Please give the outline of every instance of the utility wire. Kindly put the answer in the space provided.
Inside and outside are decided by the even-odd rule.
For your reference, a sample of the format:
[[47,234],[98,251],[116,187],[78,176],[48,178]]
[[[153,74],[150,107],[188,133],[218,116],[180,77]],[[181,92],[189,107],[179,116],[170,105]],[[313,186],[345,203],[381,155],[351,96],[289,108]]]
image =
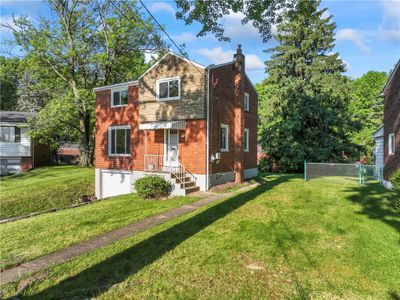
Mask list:
[[189,60],[189,61],[196,69],[199,73],[204,74],[198,68],[189,58],[181,49],[175,42],[171,37],[164,29],[161,25],[145,5],[142,0],[139,0],[144,9],[145,9],[158,26],[162,32],[166,35],[173,44],[178,49],[182,56]]

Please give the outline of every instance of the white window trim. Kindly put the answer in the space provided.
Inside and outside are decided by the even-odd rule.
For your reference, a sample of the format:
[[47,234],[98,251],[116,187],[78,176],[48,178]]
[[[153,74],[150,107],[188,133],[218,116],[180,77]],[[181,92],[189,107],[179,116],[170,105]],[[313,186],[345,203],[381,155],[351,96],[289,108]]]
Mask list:
[[[249,152],[250,143],[249,142],[249,130],[250,129],[246,128],[245,127],[244,132],[247,132],[247,135],[244,136],[247,137],[244,142],[244,152]],[[246,150],[246,146],[247,144],[247,148]]]
[[[229,152],[229,126],[226,124],[221,124],[220,127],[220,129],[225,128],[227,129],[226,137],[226,141],[225,146],[224,148],[220,148],[220,151],[223,152]],[[220,143],[221,145],[221,140]],[[221,136],[220,137],[221,139]]]
[[[388,155],[394,155],[395,153],[395,146],[396,142],[395,139],[395,135],[396,134],[392,133],[388,135]],[[393,139],[393,144],[391,143],[391,139]]]
[[131,126],[123,125],[119,125],[121,126],[109,126],[108,129],[108,138],[107,136],[108,142],[108,156],[113,157],[128,157],[132,155],[130,154],[112,154],[111,151],[111,130],[116,129],[131,129]]
[[[128,89],[125,85],[124,87],[115,88],[111,90],[111,107],[120,107],[127,106],[128,104],[128,103],[126,104],[114,105],[114,92],[118,92],[125,91],[128,93]],[[128,100],[129,102],[129,99]]]
[[[244,94],[244,100],[243,98],[244,106],[244,110],[246,111],[250,111],[250,100],[249,95],[246,91]],[[246,98],[247,100],[247,109],[246,106]],[[247,95],[247,99],[246,97]]]
[[[164,78],[156,81],[156,100],[159,101],[165,101],[176,100],[180,100],[181,98],[181,83],[180,76],[176,77],[166,78]],[[159,98],[159,83],[172,81],[170,80],[178,80],[178,96],[174,97],[163,98]],[[168,88],[169,90],[169,86],[168,84]],[[168,93],[169,95],[169,91],[168,89]]]

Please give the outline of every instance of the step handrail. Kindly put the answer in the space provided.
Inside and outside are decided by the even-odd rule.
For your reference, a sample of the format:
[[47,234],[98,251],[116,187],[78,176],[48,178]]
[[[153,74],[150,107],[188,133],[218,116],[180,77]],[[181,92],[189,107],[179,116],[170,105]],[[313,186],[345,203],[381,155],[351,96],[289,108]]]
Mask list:
[[[172,160],[178,164],[178,170],[182,170],[182,172],[179,172],[179,174],[174,174],[183,185],[184,190],[186,187],[186,175],[189,174],[189,175],[195,184],[196,185],[197,178],[185,167],[177,160],[175,158],[171,157]],[[181,175],[182,173],[182,178],[179,177],[180,173]]]

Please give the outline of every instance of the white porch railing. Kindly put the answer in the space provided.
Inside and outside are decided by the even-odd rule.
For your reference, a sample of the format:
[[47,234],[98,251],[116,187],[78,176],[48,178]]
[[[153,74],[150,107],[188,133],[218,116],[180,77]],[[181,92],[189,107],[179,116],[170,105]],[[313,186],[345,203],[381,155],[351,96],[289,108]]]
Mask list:
[[[185,189],[187,182],[187,178],[192,179],[190,180],[196,184],[196,178],[188,169],[181,165],[180,161],[175,161],[173,165],[165,164],[163,155],[159,155],[145,154],[144,161],[144,171],[149,172],[155,172],[168,173],[173,175]],[[172,156],[170,159],[173,160]]]

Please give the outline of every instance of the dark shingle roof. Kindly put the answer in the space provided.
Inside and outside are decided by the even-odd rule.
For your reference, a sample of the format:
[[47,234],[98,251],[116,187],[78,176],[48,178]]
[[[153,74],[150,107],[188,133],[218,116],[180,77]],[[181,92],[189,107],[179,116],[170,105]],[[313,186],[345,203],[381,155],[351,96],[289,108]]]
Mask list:
[[34,117],[35,113],[31,112],[27,112],[9,111],[0,111],[0,122],[7,122],[22,123],[26,123],[28,118],[30,118]]

